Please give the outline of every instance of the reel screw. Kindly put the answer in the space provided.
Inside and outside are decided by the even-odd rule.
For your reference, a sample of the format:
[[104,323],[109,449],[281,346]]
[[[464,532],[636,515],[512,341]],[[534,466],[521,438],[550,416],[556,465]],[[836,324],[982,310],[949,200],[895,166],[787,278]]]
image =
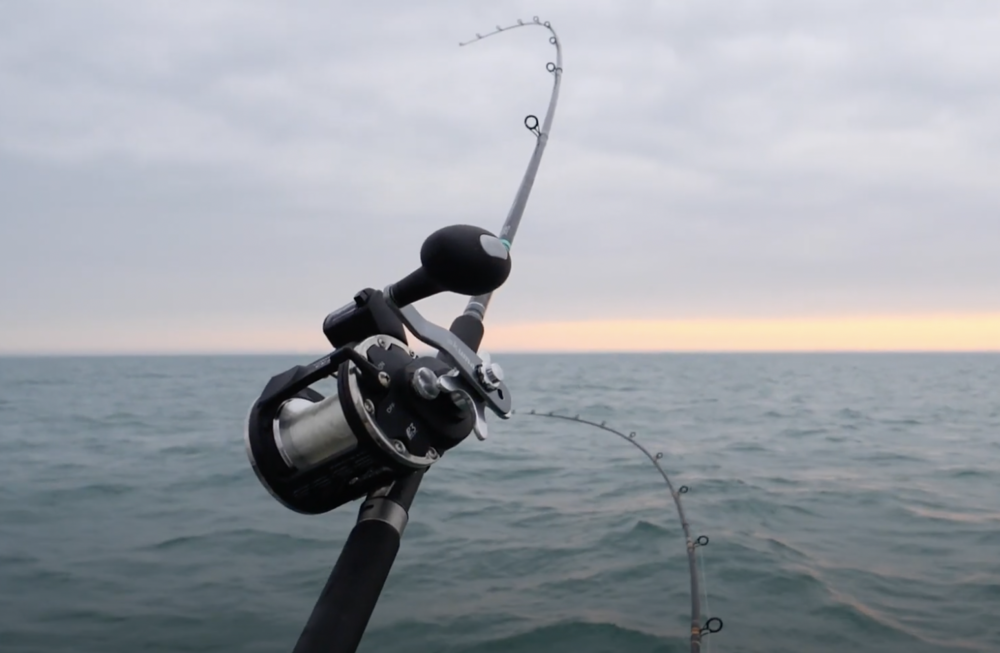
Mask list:
[[429,448],[427,452],[426,453],[426,457],[432,460],[435,460],[439,458],[439,455],[437,451],[433,448]]
[[382,337],[378,337],[377,342],[378,346],[383,347],[381,348],[387,349],[388,347],[387,341]]
[[480,382],[487,390],[492,391],[498,388],[504,377],[503,371],[499,364],[492,362],[488,352],[482,352],[481,357],[483,363],[477,366],[476,372]]
[[388,374],[384,372],[379,372],[378,377],[380,384],[384,387],[389,387],[390,383],[390,378]]
[[374,406],[373,402],[369,399],[365,399],[363,405],[366,412],[370,414],[374,413]]
[[471,407],[468,394],[458,391],[449,393],[450,398],[457,408],[464,410]]
[[397,452],[402,453],[406,453],[406,448],[404,444],[401,440],[393,440],[393,447]]
[[437,384],[438,378],[436,374],[428,368],[424,367],[420,367],[414,373],[412,381],[412,386],[415,392],[422,398],[426,400],[434,400],[440,393],[440,389]]

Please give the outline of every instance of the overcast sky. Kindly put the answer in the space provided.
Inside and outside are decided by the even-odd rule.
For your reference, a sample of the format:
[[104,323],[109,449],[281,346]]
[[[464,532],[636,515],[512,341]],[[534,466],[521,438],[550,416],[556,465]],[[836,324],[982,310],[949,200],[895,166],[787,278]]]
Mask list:
[[[546,109],[552,80],[544,67],[555,55],[543,29],[521,29],[460,49],[459,41],[535,15],[552,22],[563,44],[565,77],[551,140],[512,253],[514,272],[490,309],[491,324],[594,320],[673,320],[999,314],[1000,302],[1000,3],[995,0],[881,1],[736,0],[372,3],[212,1],[175,2],[9,0],[0,9],[0,352],[206,349],[239,346],[290,350],[322,344],[321,318],[365,286],[383,287],[414,269],[423,237],[449,223],[470,223],[499,230],[534,145],[521,120]],[[427,302],[425,314],[446,323],[465,301],[452,297]],[[276,340],[290,332],[313,334],[307,344]]]

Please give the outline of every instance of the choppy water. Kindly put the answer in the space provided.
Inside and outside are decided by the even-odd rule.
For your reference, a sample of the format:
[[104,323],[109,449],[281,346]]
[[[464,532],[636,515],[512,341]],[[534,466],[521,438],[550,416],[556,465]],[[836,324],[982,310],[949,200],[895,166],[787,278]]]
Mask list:
[[[712,537],[704,552],[709,615],[723,618],[726,629],[706,639],[713,651],[1000,651],[1000,355],[605,356],[509,356],[502,358],[517,407],[576,413],[638,433],[663,459],[676,481],[692,487],[684,502],[694,533]],[[273,357],[0,359],[0,650],[6,652],[289,651],[355,518],[356,504],[319,518],[292,514],[270,498],[249,469],[242,443],[243,418],[268,377],[303,359]],[[649,461],[613,435],[558,421],[517,414],[509,423],[492,422],[490,441],[470,441],[447,455],[423,481],[397,561],[361,650],[399,652],[658,652],[687,650],[688,585],[684,544],[670,499]]]

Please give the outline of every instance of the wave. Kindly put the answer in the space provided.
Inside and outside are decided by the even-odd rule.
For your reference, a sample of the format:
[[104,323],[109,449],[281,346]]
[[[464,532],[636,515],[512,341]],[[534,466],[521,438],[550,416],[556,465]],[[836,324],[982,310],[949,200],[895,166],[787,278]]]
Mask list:
[[67,498],[78,499],[82,496],[99,497],[119,496],[137,493],[140,488],[132,483],[118,483],[100,482],[76,487],[56,488],[42,492],[40,498],[44,501],[60,502]]
[[864,460],[872,462],[926,462],[926,458],[898,451],[890,452],[885,451],[863,454]]
[[923,422],[912,418],[896,419],[889,418],[879,420],[879,423],[888,425],[905,426],[916,426],[923,425]]
[[828,429],[821,427],[817,428],[807,428],[799,429],[791,428],[783,430],[780,434],[785,437],[795,438],[797,439],[826,434]]
[[778,539],[772,534],[763,535],[759,534],[755,535],[764,541],[774,553],[781,554],[790,554],[796,558],[803,561],[807,560],[812,561],[812,557],[808,553],[793,546],[789,543]]
[[737,442],[725,446],[725,451],[748,452],[769,452],[768,448],[759,444],[750,442]]
[[159,453],[167,455],[192,456],[197,455],[206,455],[211,449],[204,443],[198,443],[196,444],[183,444],[169,445],[161,449]]
[[630,653],[662,653],[686,651],[690,648],[686,637],[682,635],[666,638],[610,623],[571,620],[549,625],[539,626],[523,632],[450,649],[454,653],[507,653],[513,651],[525,653],[532,651],[551,653],[582,653],[604,651],[626,651]]
[[504,481],[552,475],[555,476],[564,475],[567,471],[563,468],[550,465],[544,465],[535,467],[521,466],[505,472],[504,477]]
[[884,612],[849,595],[827,586],[826,589],[833,604],[816,609],[813,613],[826,619],[847,624],[853,634],[868,639],[874,636],[904,638],[914,642],[943,647],[947,650],[981,650],[977,644],[956,639],[944,640],[929,636],[903,623]]
[[942,509],[938,510],[918,507],[911,505],[905,505],[901,508],[908,514],[925,519],[954,523],[969,524],[1000,524],[1000,513],[995,513],[975,514],[963,512],[951,511]]
[[774,485],[783,486],[792,486],[799,487],[803,485],[802,481],[798,479],[789,478],[781,476],[771,476],[762,478],[761,480]]
[[972,594],[971,599],[985,605],[993,604],[1000,599],[1000,580],[994,575],[984,572],[979,572],[970,576],[956,580],[956,586],[963,591]]
[[361,649],[391,653],[410,651],[445,651],[449,653],[619,653],[687,653],[690,648],[687,630],[680,627],[654,632],[627,622],[628,618],[612,611],[594,610],[571,616],[552,614],[543,621],[537,614],[511,606],[505,610],[470,614],[461,618],[427,619],[405,619],[385,626],[370,628]]
[[643,520],[639,520],[630,531],[631,533],[642,534],[654,534],[658,535],[672,532],[664,526],[656,524]]
[[940,470],[950,478],[956,479],[979,478],[992,478],[998,476],[999,472],[995,470],[967,467],[960,467],[958,468],[948,468]]
[[676,541],[679,548],[684,549],[684,539],[682,530],[675,515],[665,516],[662,525],[640,519],[632,523],[630,528],[624,524],[620,527],[610,529],[598,539],[599,550],[608,552],[621,550],[622,546],[626,548],[640,546],[644,544],[653,544],[665,543],[668,549],[670,543]]
[[237,543],[242,550],[251,552],[262,551],[300,550],[305,546],[313,545],[322,546],[329,546],[329,542],[325,540],[248,528],[216,530],[208,532],[180,535],[169,537],[141,548],[151,551],[164,551],[179,548],[189,548],[198,549],[210,543],[216,544]]

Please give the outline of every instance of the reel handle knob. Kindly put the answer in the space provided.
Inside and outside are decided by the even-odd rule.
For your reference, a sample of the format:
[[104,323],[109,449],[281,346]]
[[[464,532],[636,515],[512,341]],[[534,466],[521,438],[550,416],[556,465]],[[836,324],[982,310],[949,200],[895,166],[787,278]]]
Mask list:
[[395,304],[400,308],[438,293],[446,291],[473,296],[489,293],[500,287],[507,279],[511,270],[511,260],[507,247],[501,240],[485,229],[469,225],[454,225],[437,230],[426,239],[421,249],[421,267],[387,289],[387,293]]

